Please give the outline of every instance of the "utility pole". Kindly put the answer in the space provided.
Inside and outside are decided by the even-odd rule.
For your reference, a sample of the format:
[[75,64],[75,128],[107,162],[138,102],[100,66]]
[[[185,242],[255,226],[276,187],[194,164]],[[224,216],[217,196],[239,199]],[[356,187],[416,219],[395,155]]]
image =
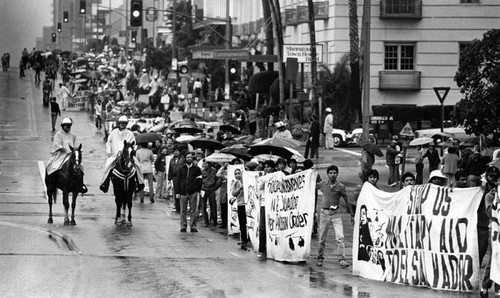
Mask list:
[[[229,65],[229,59],[225,59],[225,99],[230,101],[229,102],[229,109],[231,113],[233,108],[232,105],[232,101],[230,91]],[[226,48],[229,49],[231,48],[231,27],[230,8],[229,6],[230,0],[226,0],[226,30],[225,34],[226,44]]]
[[371,0],[364,0],[363,26],[362,37],[364,46],[363,57],[363,75],[362,104],[362,126],[363,130],[362,139],[368,141],[369,139],[369,127],[370,123],[369,119],[370,109],[370,47],[370,34],[371,4]]

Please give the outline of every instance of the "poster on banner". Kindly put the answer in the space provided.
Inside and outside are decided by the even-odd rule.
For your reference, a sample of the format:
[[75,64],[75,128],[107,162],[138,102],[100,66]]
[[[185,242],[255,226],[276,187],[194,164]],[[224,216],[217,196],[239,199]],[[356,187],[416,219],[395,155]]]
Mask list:
[[313,170],[307,170],[291,175],[285,176],[282,171],[269,174],[271,176],[266,183],[264,191],[265,199],[267,245],[267,258],[279,261],[296,262],[306,261],[309,257],[311,248],[311,237],[314,218],[314,207],[315,203],[314,196],[310,195],[315,193],[316,181],[317,173]]
[[228,235],[238,234],[240,233],[237,208],[237,203],[235,199],[231,205],[231,201],[232,196],[231,194],[233,189],[232,188],[234,184],[235,180],[235,171],[238,170],[243,172],[244,166],[240,164],[236,165],[228,165],[227,172],[227,192],[228,206],[227,210],[228,212],[227,221],[227,225]]
[[257,171],[243,171],[243,179],[244,195],[246,207],[246,211],[247,233],[254,250],[257,252],[259,247],[259,228],[260,212],[260,201],[258,188],[258,178],[262,176],[263,172]]
[[500,284],[500,223],[500,201],[499,190],[497,186],[497,190],[492,205],[491,235],[492,254],[491,259],[496,261],[491,262],[491,270],[490,277],[495,283]]
[[376,188],[369,183],[365,183],[358,198],[353,237],[353,274],[372,279],[415,286],[428,287],[438,290],[445,290],[467,292],[477,290],[479,283],[479,275],[480,269],[477,240],[477,210],[483,193],[479,187],[459,189],[455,189],[428,184],[406,187],[395,193],[388,193]]

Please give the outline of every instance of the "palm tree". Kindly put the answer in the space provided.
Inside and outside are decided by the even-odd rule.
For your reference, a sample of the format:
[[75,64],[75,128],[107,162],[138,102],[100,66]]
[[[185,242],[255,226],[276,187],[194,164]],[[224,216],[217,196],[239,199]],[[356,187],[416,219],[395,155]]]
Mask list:
[[350,57],[351,77],[350,96],[353,103],[358,116],[360,121],[362,119],[361,96],[360,74],[359,55],[359,30],[358,23],[357,4],[357,0],[349,0],[349,26],[350,48]]
[[315,29],[315,24],[314,5],[313,0],[307,0],[308,6],[309,22],[308,20],[310,35],[311,61],[311,85],[313,86],[312,90],[313,94],[313,113],[317,115],[321,107],[317,107],[318,102],[314,93],[314,86],[316,86],[317,76],[316,46]]
[[[270,18],[272,21],[271,13],[271,9],[269,0],[262,0],[263,11],[265,30],[265,38],[266,54],[269,55],[274,55],[274,40],[273,27],[272,23],[273,22],[269,23]],[[268,65],[267,70],[272,71],[274,70],[274,63],[269,61]]]
[[283,45],[284,43],[282,26],[280,8],[279,0],[272,0],[270,3],[272,21],[273,23],[273,31],[274,31],[277,43],[278,68],[279,76],[279,82],[280,96],[279,100],[280,104],[283,104],[285,100],[285,86],[284,81],[283,58]]

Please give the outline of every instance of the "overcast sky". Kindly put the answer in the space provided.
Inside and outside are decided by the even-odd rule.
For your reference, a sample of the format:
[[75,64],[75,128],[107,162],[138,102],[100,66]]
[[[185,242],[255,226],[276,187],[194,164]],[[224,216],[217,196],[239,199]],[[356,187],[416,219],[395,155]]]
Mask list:
[[42,27],[51,25],[52,16],[51,7],[52,0],[0,0],[0,20],[1,24],[0,35],[0,53],[10,52],[11,56],[11,65],[15,65],[20,58],[22,49],[26,48],[30,51],[36,45],[36,38],[42,36],[43,32]]

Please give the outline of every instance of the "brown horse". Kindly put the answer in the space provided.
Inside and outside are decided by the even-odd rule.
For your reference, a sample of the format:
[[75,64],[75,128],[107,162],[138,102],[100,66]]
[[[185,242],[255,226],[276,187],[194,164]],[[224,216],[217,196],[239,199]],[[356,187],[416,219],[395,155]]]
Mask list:
[[[49,205],[49,214],[48,223],[53,223],[52,212],[52,204],[56,201],[57,195],[57,189],[61,190],[63,194],[63,203],[65,210],[64,226],[73,225],[77,225],[74,216],[78,193],[82,191],[83,183],[83,171],[81,163],[82,159],[82,155],[81,150],[82,146],[81,144],[76,148],[70,146],[71,152],[68,156],[66,161],[62,165],[60,169],[49,175],[48,176],[46,171],[45,181]],[[71,222],[68,215],[69,204],[69,193],[72,193],[72,205]]]

